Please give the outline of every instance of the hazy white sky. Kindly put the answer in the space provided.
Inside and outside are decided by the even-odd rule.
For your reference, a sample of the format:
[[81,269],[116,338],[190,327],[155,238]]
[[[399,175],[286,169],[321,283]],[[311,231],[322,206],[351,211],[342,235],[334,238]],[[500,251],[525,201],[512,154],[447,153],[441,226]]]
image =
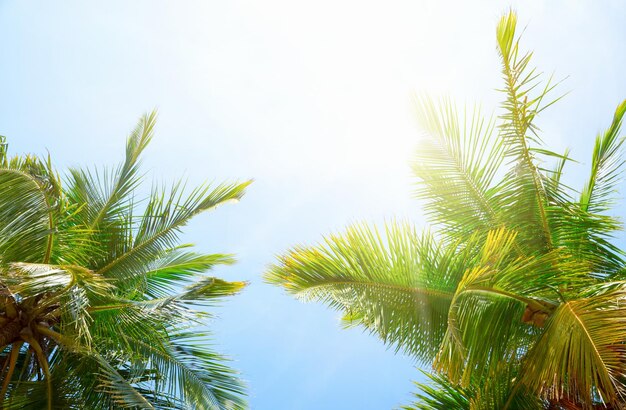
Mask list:
[[[340,331],[336,314],[320,306],[299,304],[261,281],[260,274],[276,254],[297,243],[311,243],[353,221],[405,217],[423,224],[418,205],[411,198],[411,181],[408,161],[416,148],[418,132],[411,110],[411,92],[449,95],[461,102],[481,101],[488,113],[498,104],[499,67],[493,34],[498,17],[511,6],[518,10],[521,26],[527,25],[522,45],[535,51],[535,65],[559,78],[570,76],[560,90],[573,92],[540,120],[545,142],[553,148],[571,147],[584,172],[594,135],[609,123],[615,105],[626,97],[626,25],[626,7],[622,1],[583,1],[465,2],[401,0],[378,1],[175,1],[41,2],[0,0],[0,134],[7,135],[13,151],[50,152],[61,168],[71,165],[114,164],[122,158],[125,137],[140,114],[156,106],[161,113],[156,136],[144,162],[152,178],[169,181],[184,175],[192,181],[256,178],[243,202],[197,219],[184,237],[205,251],[236,252],[241,263],[217,273],[227,278],[251,280],[251,287],[220,309],[221,319],[213,323],[221,350],[229,353],[249,384],[253,409],[385,409],[407,401],[412,379],[420,378],[410,359],[386,350],[377,340],[356,330]],[[569,176],[574,181],[581,175],[573,171]]]

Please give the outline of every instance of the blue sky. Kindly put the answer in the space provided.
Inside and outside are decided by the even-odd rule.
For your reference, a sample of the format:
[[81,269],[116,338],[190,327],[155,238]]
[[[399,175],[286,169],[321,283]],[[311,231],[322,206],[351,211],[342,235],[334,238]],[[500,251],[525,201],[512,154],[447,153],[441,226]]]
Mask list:
[[149,178],[169,182],[182,175],[194,182],[255,178],[244,201],[200,217],[186,230],[183,240],[196,243],[203,252],[236,252],[239,264],[215,272],[226,279],[251,281],[243,294],[224,303],[212,324],[219,350],[228,353],[250,387],[250,402],[253,409],[384,409],[408,402],[412,379],[420,378],[411,359],[386,349],[379,341],[357,329],[341,330],[338,314],[320,305],[300,303],[261,281],[261,274],[275,256],[294,244],[311,244],[357,220],[380,222],[398,216],[425,225],[417,202],[412,199],[409,160],[418,146],[419,131],[411,112],[411,92],[449,95],[462,103],[482,102],[488,113],[498,106],[499,68],[493,31],[499,15],[512,5],[518,12],[522,26],[527,25],[522,45],[535,51],[534,62],[546,73],[568,78],[560,90],[572,92],[539,120],[546,144],[560,151],[569,146],[581,164],[566,176],[578,186],[587,169],[593,137],[608,124],[617,103],[626,97],[626,25],[626,5],[619,1],[500,2],[358,1],[204,1],[65,2],[0,1],[0,134],[7,135],[13,152],[51,153],[58,167],[115,163],[122,159],[124,139],[140,114],[156,107],[160,113],[156,139],[146,152],[145,167]]

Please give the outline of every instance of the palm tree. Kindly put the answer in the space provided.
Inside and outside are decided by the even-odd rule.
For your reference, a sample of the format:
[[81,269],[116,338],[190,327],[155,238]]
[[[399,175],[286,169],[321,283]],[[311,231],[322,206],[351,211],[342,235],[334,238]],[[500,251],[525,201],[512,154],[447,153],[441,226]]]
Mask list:
[[243,385],[221,356],[207,346],[207,331],[197,327],[210,315],[204,309],[223,297],[237,293],[245,284],[241,282],[228,282],[201,274],[217,265],[233,263],[232,255],[197,253],[177,239],[180,229],[199,213],[240,198],[249,182],[212,186],[204,185],[188,192],[181,181],[168,188],[155,186],[146,198],[137,198],[141,183],[140,156],[152,138],[156,116],[154,112],[143,116],[127,140],[125,161],[116,168],[93,170],[72,169],[62,182],[49,160],[31,156],[8,157],[4,138],[0,155],[0,344],[2,348],[0,363],[2,409],[108,409],[113,408],[158,409],[237,409],[245,406]]
[[530,65],[531,53],[522,53],[516,33],[517,17],[512,11],[501,18],[496,33],[504,80],[502,114],[496,118],[484,118],[479,109],[463,109],[461,115],[450,100],[415,99],[420,121],[428,135],[412,167],[418,179],[417,193],[434,228],[421,234],[407,222],[392,222],[382,231],[365,223],[350,227],[344,234],[327,236],[320,245],[290,249],[266,274],[266,279],[299,298],[319,300],[343,312],[347,325],[360,325],[397,350],[404,351],[422,363],[432,365],[431,383],[421,384],[416,403],[406,408],[435,409],[558,409],[625,408],[626,402],[626,266],[623,253],[611,241],[622,226],[610,211],[622,170],[620,126],[626,110],[626,101],[619,104],[610,127],[596,138],[589,180],[579,192],[562,182],[564,166],[571,160],[567,152],[559,154],[544,148],[534,118],[558,99],[548,99],[555,85],[550,80],[542,85],[540,74]]

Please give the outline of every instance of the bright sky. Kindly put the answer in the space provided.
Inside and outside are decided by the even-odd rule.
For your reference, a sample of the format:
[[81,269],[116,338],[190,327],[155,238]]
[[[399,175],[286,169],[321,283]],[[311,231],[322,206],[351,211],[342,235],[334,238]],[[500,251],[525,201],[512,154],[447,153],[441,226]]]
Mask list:
[[[412,380],[421,378],[411,359],[386,350],[376,339],[357,330],[340,330],[338,314],[319,305],[299,303],[261,280],[263,270],[277,254],[298,243],[312,243],[356,220],[380,221],[399,215],[423,224],[418,205],[411,197],[410,159],[419,135],[410,109],[411,92],[449,95],[461,102],[481,101],[489,113],[497,106],[500,76],[494,34],[497,19],[510,5],[500,1],[458,2],[404,0],[372,1],[175,1],[40,2],[0,0],[0,134],[7,135],[13,152],[50,152],[61,170],[70,165],[114,164],[121,160],[126,136],[140,114],[157,106],[160,113],[157,136],[145,156],[150,178],[168,181],[183,175],[194,181],[255,178],[255,182],[242,202],[196,219],[183,238],[207,252],[236,252],[241,263],[216,272],[224,278],[250,280],[247,290],[218,309],[220,318],[212,324],[219,350],[228,353],[249,384],[252,409],[384,409],[408,402]],[[609,123],[615,105],[626,97],[626,5],[620,1],[531,1],[511,3],[526,31],[522,45],[535,51],[535,65],[559,78],[570,76],[560,90],[572,92],[540,121],[546,143],[557,150],[570,146],[582,165],[569,176],[574,181],[585,173],[593,137]]]

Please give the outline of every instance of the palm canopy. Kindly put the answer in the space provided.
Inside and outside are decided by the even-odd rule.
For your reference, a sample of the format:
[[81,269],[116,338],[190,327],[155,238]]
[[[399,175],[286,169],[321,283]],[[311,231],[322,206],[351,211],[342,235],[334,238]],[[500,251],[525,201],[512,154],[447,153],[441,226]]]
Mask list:
[[624,308],[626,282],[624,253],[610,241],[622,225],[610,212],[623,168],[620,129],[626,109],[626,100],[619,105],[607,130],[596,137],[589,179],[580,191],[567,187],[561,177],[570,155],[552,152],[544,146],[534,119],[557,99],[550,99],[554,85],[530,66],[531,54],[520,50],[516,15],[512,11],[501,18],[496,31],[497,47],[502,63],[504,101],[498,118],[485,118],[479,109],[458,110],[450,100],[415,99],[419,120],[427,135],[412,166],[417,177],[417,196],[424,201],[424,209],[433,226],[431,233],[419,233],[407,223],[392,222],[382,230],[365,224],[353,226],[342,235],[332,235],[316,246],[292,248],[267,270],[266,279],[300,298],[320,300],[344,312],[347,323],[360,324],[390,345],[432,365],[435,371],[430,384],[421,385],[414,408],[457,409],[590,408],[601,406],[620,408],[626,404],[626,322]]
[[241,198],[249,182],[202,186],[189,192],[181,181],[168,188],[154,187],[146,199],[136,198],[141,181],[140,156],[152,138],[156,115],[152,113],[142,117],[127,140],[125,161],[116,168],[100,170],[72,169],[66,179],[59,178],[50,160],[29,156],[8,157],[5,143],[0,158],[0,344],[2,348],[0,364],[2,408],[106,409],[110,408],[171,409],[195,408],[236,409],[244,407],[244,388],[236,373],[225,364],[225,358],[207,347],[208,333],[197,329],[210,314],[196,307],[209,307],[223,297],[237,293],[245,284],[241,282],[230,282],[204,275],[213,266],[233,263],[233,255],[197,253],[190,245],[178,243],[180,230],[197,214]]

